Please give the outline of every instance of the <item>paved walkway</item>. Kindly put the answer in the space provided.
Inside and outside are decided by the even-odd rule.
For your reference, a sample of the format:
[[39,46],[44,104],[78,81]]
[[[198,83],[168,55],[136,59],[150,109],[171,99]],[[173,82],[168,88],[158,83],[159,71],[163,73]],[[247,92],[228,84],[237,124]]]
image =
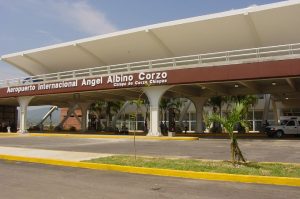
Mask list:
[[[134,153],[133,140],[129,139],[107,139],[81,138],[59,137],[43,137],[20,136],[16,137],[0,137],[0,147],[12,147],[60,151],[78,152],[104,154],[124,154],[129,155]],[[193,158],[198,159],[205,159],[226,160],[230,159],[230,143],[228,139],[207,139],[201,138],[200,140],[188,141],[143,140],[136,140],[136,147],[138,155],[151,156],[176,156]],[[247,160],[252,161],[283,162],[300,163],[300,144],[299,140],[257,139],[241,139],[239,142],[241,148]]]
[[39,158],[52,159],[62,160],[71,161],[79,161],[88,160],[96,158],[103,157],[112,156],[112,154],[93,153],[83,152],[76,152],[64,151],[54,150],[34,149],[25,148],[9,147],[0,147],[0,154],[5,155],[9,155],[25,157]]

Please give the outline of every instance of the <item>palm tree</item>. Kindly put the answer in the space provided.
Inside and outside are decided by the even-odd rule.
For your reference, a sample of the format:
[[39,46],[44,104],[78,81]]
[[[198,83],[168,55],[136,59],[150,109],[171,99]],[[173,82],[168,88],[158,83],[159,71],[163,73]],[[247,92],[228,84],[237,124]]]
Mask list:
[[180,115],[181,109],[182,107],[185,101],[186,100],[179,98],[175,98],[177,99],[173,99],[170,101],[168,109],[174,114],[171,120],[173,121],[169,121],[171,129],[172,129],[176,132],[182,132],[182,130],[180,126],[176,126],[176,117],[178,120]]
[[150,112],[150,103],[148,99],[146,98],[147,99],[137,98],[139,99],[132,100],[131,99],[130,104],[132,104],[136,106],[136,112],[130,116],[136,120],[136,122],[135,120],[136,125],[135,129],[137,130],[138,128],[137,123],[138,125],[138,117],[137,119],[138,114],[143,114],[142,107],[144,106],[146,110],[145,109],[144,115],[142,115],[144,119],[144,132],[147,133],[148,129],[147,130],[147,125],[149,118]]
[[147,133],[148,133],[148,125],[150,114],[150,103],[147,97],[143,102],[144,105],[146,110],[145,112],[144,121],[145,121],[144,124],[144,132]]
[[[212,106],[213,114],[217,114],[217,111],[219,111],[219,114],[221,117],[222,113],[222,104],[227,101],[227,98],[223,96],[214,96],[209,99],[207,103],[208,105]],[[214,133],[222,133],[222,131],[221,124],[215,121],[211,123],[213,125],[210,131]]]
[[212,106],[213,106],[213,112],[216,113],[217,111],[217,109],[219,109],[219,113],[221,114],[221,110],[223,102],[226,99],[222,96],[213,96],[215,97],[211,97],[208,101],[208,104]]
[[[240,95],[236,96],[232,96],[228,97],[227,102],[236,103],[241,103],[245,105],[245,107],[242,114],[244,117],[244,119],[246,119],[248,118],[249,108],[250,106],[254,106],[257,102],[258,101],[258,97],[255,95]],[[238,123],[238,131],[240,130],[242,132],[246,132],[245,128],[241,127],[240,123],[239,125]],[[230,103],[228,103],[229,105],[230,107]]]
[[[180,114],[181,108],[183,104],[184,101],[180,98],[173,99],[167,98],[162,98],[159,105],[161,113],[161,121],[163,121],[166,126],[167,118],[167,112],[171,112],[174,113],[174,119],[175,121],[176,115],[178,116]],[[169,127],[170,127],[173,125],[171,124],[172,122],[175,130],[175,126],[174,121],[169,121]]]
[[103,101],[98,101],[94,103],[90,106],[89,111],[95,115],[97,119],[96,130],[98,130],[102,129],[101,123],[100,120],[104,110],[104,106],[105,102]]
[[104,114],[106,117],[106,128],[108,129],[110,126],[110,122],[112,118],[112,114],[115,113],[117,113],[120,109],[123,103],[122,101],[97,101],[97,102],[91,105],[90,107],[90,111],[95,114],[98,119],[99,122],[101,118]]
[[162,98],[159,105],[160,106],[161,114],[161,120],[165,122],[165,124],[167,119],[166,117],[167,111],[171,100],[169,99],[171,98]]
[[228,101],[238,103],[242,103],[246,106],[246,110],[248,110],[249,106],[252,105],[256,104],[258,99],[256,95],[240,95],[236,96],[231,96],[226,100]]
[[224,115],[214,114],[208,119],[213,122],[218,122],[223,125],[223,126],[230,137],[231,143],[231,160],[233,164],[239,163],[241,161],[246,162],[246,161],[239,147],[237,139],[236,134],[233,133],[235,127],[239,122],[242,126],[246,127],[247,126],[247,122],[245,119],[245,115],[247,108],[247,104],[237,102],[233,104],[232,110],[228,112]]
[[122,105],[123,102],[119,101],[106,101],[103,108],[104,108],[106,117],[106,127],[108,130],[111,126],[110,127],[110,122],[112,118],[112,114],[115,113],[117,113],[120,109]]
[[179,115],[182,107],[184,103],[185,101],[186,103],[186,100],[179,98],[175,98],[177,99],[172,99],[171,102],[170,102],[168,107],[171,108],[173,108],[176,113],[177,111],[177,115]]

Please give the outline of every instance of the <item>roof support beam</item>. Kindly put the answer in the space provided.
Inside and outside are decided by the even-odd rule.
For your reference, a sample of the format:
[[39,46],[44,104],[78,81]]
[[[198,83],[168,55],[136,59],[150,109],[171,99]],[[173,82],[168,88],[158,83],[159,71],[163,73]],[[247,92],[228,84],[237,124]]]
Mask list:
[[145,31],[152,39],[154,41],[160,46],[167,55],[167,56],[172,57],[176,56],[174,54],[166,44],[152,31],[148,29],[145,30]]
[[119,100],[126,101],[129,97],[130,99],[130,97],[114,93],[113,91],[109,92],[110,91],[104,91],[106,92],[101,92],[101,97],[105,99],[113,100],[117,100],[121,101]]
[[253,91],[256,93],[261,93],[261,91],[253,82],[239,81],[239,85],[240,84]]
[[229,89],[227,89],[222,86],[214,84],[215,85],[211,84],[207,84],[203,85],[200,85],[212,91],[214,91],[212,92],[216,95],[223,95],[228,96],[226,95],[231,95],[231,93],[227,90]]
[[102,65],[106,65],[108,64],[104,61],[98,56],[86,48],[80,45],[75,43],[76,44],[73,44],[74,47],[78,47],[76,48],[78,49],[87,55],[90,56],[90,57],[98,62],[98,64]]
[[166,91],[162,97],[163,98],[179,98],[182,96],[177,95],[179,94],[171,91],[171,90],[167,90],[169,91]]
[[[11,61],[6,58],[1,58],[1,60],[5,61],[7,63],[16,67],[26,73],[30,75],[33,75],[32,71],[30,71],[22,67],[20,67],[22,66]],[[40,73],[47,73],[45,70],[44,71],[40,71]]]
[[201,89],[200,93],[201,91],[201,97],[209,97],[214,96],[215,93],[211,90],[207,88],[202,87],[199,89]]
[[136,91],[127,90],[121,91],[123,90],[118,90],[116,91],[110,92],[110,94],[121,96],[125,98],[127,97],[128,98],[134,99],[138,99],[142,93],[134,92]]
[[174,86],[171,90],[170,88],[170,91],[181,94],[183,98],[184,97],[199,96],[201,95],[201,91],[200,87],[199,89],[191,88],[193,87],[183,86],[179,86],[175,87]]
[[286,80],[289,85],[293,90],[293,91],[297,91],[297,88],[295,83],[293,79],[289,78],[286,79]]
[[27,54],[22,54],[22,58],[23,57],[38,65],[43,67],[47,69],[47,72],[48,74],[50,70],[51,72],[51,67],[48,66],[41,62],[35,58],[34,58]]
[[122,91],[128,92],[126,91],[137,94],[138,95],[140,95],[144,93],[144,91],[140,88],[136,88],[132,89],[128,88],[124,88],[126,89],[122,89]]
[[81,95],[82,99],[93,101],[111,101],[111,100],[113,101],[119,99],[117,100],[121,100],[125,101],[125,98],[123,96],[110,94],[111,93],[101,93],[101,96],[99,92],[99,96],[90,94],[86,94],[86,93]]
[[[131,100],[140,98],[143,99],[147,98],[146,94],[144,93],[145,92],[139,89],[140,88],[136,89],[127,89],[125,88],[121,90],[115,90],[111,92],[108,92],[115,95],[117,95],[122,96],[124,99]],[[104,91],[107,92],[109,91]]]
[[126,88],[122,89],[113,91],[114,93],[122,95],[127,97],[136,98],[136,99],[143,96],[144,94],[144,92],[139,88],[133,89]]
[[255,43],[257,47],[262,45],[262,43],[256,27],[252,19],[251,14],[252,13],[247,12],[245,14],[244,12],[244,17],[246,21],[247,25],[248,23],[249,30],[251,34],[253,37]]

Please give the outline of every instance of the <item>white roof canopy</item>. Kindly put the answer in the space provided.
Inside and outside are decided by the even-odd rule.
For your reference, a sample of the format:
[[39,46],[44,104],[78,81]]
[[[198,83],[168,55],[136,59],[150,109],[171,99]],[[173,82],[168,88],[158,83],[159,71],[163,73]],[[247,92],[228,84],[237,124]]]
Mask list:
[[300,42],[300,0],[293,0],[260,6],[255,6],[243,9],[185,19],[127,30],[69,42],[45,47],[11,54],[5,55],[1,57],[2,60],[32,75],[87,68],[99,66],[162,58],[221,51],[250,48],[262,46],[268,46]]

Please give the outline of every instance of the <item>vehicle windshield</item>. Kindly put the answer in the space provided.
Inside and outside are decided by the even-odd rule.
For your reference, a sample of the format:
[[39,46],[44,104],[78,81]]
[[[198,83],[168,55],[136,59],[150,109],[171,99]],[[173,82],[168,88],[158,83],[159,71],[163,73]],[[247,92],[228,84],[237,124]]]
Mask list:
[[289,121],[287,120],[281,120],[280,125],[287,125],[285,124]]

